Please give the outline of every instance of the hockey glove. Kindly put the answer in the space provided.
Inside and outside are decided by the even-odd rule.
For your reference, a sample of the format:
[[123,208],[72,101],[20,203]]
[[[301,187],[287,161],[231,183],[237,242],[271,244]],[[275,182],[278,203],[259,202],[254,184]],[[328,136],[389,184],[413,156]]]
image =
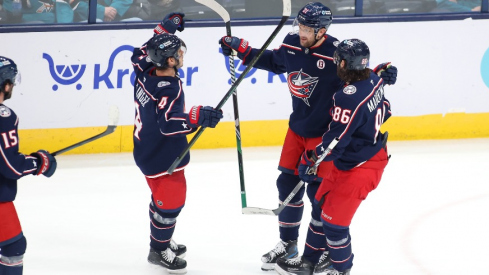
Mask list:
[[36,157],[37,161],[37,170],[33,174],[38,175],[42,174],[47,177],[51,177],[54,173],[57,167],[57,163],[55,158],[45,150],[40,150],[36,152],[29,155]]
[[224,55],[228,56],[232,54],[232,50],[234,50],[238,52],[238,56],[240,59],[244,59],[249,53],[251,50],[251,48],[246,40],[235,37],[227,36],[223,36],[219,41],[220,46],[221,44],[222,51]]
[[397,77],[397,73],[398,71],[396,67],[391,65],[391,62],[388,62],[380,64],[372,70],[375,73],[383,79],[385,84],[389,85],[393,85],[396,83]]
[[216,110],[210,106],[201,107],[203,106],[193,106],[190,111],[189,115],[189,119],[188,123],[190,124],[192,128],[198,127],[198,126],[214,128],[223,117],[222,110]]
[[300,163],[298,169],[299,176],[303,181],[308,183],[317,182],[322,182],[323,179],[321,177],[317,176],[317,170],[314,171],[314,167],[316,160],[317,162],[318,157],[315,150],[306,150],[302,155]]
[[156,34],[169,33],[174,34],[177,30],[181,32],[184,30],[185,21],[183,18],[185,15],[182,13],[169,13],[162,21],[162,22],[155,27],[154,32]]

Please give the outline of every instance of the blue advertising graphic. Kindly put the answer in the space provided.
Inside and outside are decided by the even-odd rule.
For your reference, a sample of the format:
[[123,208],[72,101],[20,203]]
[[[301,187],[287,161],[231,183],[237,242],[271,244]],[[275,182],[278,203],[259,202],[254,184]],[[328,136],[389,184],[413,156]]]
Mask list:
[[481,63],[480,72],[481,70],[481,76],[486,86],[489,88],[489,48],[488,48],[482,58]]
[[[122,68],[116,68],[114,65],[114,61],[121,52],[126,51],[133,52],[134,47],[129,45],[123,45],[116,48],[111,54],[107,63],[97,64],[56,64],[52,57],[47,53],[43,53],[43,58],[48,62],[50,75],[56,83],[52,87],[52,91],[57,91],[62,86],[69,86],[76,83],[76,89],[80,91],[83,87],[83,85],[77,82],[83,77],[87,78],[89,76],[84,76],[87,66],[93,66],[93,77],[91,81],[92,85],[92,89],[96,90],[105,88],[110,89],[121,89],[129,86],[133,87],[135,76],[130,60],[128,60],[127,65]],[[179,69],[179,75],[185,85],[190,87],[192,84],[192,76],[199,71],[199,67],[187,67],[186,69],[182,68]],[[102,68],[107,68],[104,72]]]
[[[247,66],[243,64],[243,62],[239,59],[234,59],[235,69],[236,70],[235,74],[236,78],[239,78],[242,72],[246,70]],[[274,76],[278,76],[281,82],[283,83],[287,82],[286,77],[282,74],[278,75],[274,73],[270,72],[268,72],[267,84],[268,83],[273,83]],[[252,84],[256,84],[257,80],[256,78],[251,76],[257,71],[257,68],[252,68],[247,74],[244,78],[244,79],[249,78],[251,77],[251,82]],[[227,71],[230,72],[229,60],[229,56],[224,56],[223,54],[226,68]],[[222,54],[222,50],[220,47],[218,52]],[[231,79],[228,79],[228,84],[231,84]]]

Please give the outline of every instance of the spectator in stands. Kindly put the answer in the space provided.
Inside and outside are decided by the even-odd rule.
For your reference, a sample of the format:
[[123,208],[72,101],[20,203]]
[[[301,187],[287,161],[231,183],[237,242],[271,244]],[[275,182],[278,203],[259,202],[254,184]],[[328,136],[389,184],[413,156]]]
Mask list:
[[69,23],[73,22],[73,12],[72,8],[68,2],[49,0],[3,0],[4,13],[0,13],[0,22],[7,24],[29,23],[32,24],[55,23]]
[[[96,20],[100,22],[105,22],[120,21],[123,17],[133,2],[133,0],[98,0],[96,10]],[[75,8],[74,11],[74,22],[84,21],[88,21],[89,9],[89,0],[81,0]]]
[[134,0],[128,11],[124,14],[123,19],[138,18],[145,21],[157,20],[161,20],[161,14],[167,14],[173,12],[182,12],[180,5],[178,0]]
[[437,2],[437,7],[431,12],[480,12],[481,10],[481,0],[436,0]]

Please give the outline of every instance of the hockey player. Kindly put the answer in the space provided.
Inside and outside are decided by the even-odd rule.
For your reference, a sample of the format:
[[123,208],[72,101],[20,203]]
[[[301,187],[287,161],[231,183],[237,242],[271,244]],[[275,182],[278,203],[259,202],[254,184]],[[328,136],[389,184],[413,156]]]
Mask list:
[[[331,119],[328,113],[328,106],[332,106],[332,97],[335,91],[341,87],[342,83],[336,73],[336,66],[333,62],[333,55],[339,41],[334,37],[326,33],[332,21],[332,14],[330,9],[319,2],[312,2],[305,5],[299,12],[293,24],[294,32],[288,34],[279,49],[273,50],[266,50],[254,66],[278,74],[287,73],[287,80],[292,99],[293,110],[289,120],[289,127],[283,146],[278,168],[281,172],[276,181],[279,194],[279,201],[282,202],[300,181],[297,168],[302,154],[305,150],[313,149],[321,140],[322,134],[326,131]],[[262,270],[273,270],[277,259],[281,257],[298,257],[297,244],[298,234],[304,208],[303,197],[305,192],[312,203],[321,179],[333,167],[331,162],[323,162],[319,167],[318,177],[307,183],[307,191],[304,186],[278,216],[280,236],[281,241],[269,252],[262,256]],[[312,212],[303,256],[314,265],[318,262],[322,252],[326,249],[321,220],[317,210]],[[224,36],[219,41],[224,55],[230,55],[232,50],[236,50],[241,60],[247,65],[260,50],[251,48],[246,40],[235,37]],[[382,77],[386,78],[387,84],[395,84],[397,70],[394,66],[383,71]],[[388,66],[388,62],[378,66],[379,70]]]
[[13,110],[4,105],[3,102],[11,98],[14,86],[20,84],[20,74],[14,61],[6,57],[0,56],[0,149],[1,153],[0,168],[0,274],[5,275],[19,275],[23,273],[23,256],[26,250],[26,239],[23,234],[19,219],[13,202],[15,199],[17,191],[17,180],[22,177],[31,174],[38,175],[42,174],[47,177],[52,176],[56,170],[57,164],[54,157],[44,150],[40,150],[28,156],[19,153],[19,148],[18,127],[19,119]]
[[177,217],[184,206],[186,195],[186,181],[183,170],[190,160],[188,153],[170,176],[167,171],[173,162],[188,145],[186,136],[196,130],[199,126],[214,128],[223,116],[221,111],[208,106],[193,106],[187,114],[185,110],[185,97],[182,86],[182,82],[178,76],[178,69],[182,67],[186,50],[185,43],[174,34],[177,29],[181,32],[184,28],[183,15],[171,13],[155,29],[155,36],[140,48],[135,48],[131,59],[133,64],[136,77],[134,85],[135,123],[133,135],[134,145],[134,158],[137,165],[145,176],[152,193],[149,211],[151,223],[150,248],[148,259],[150,263],[164,267],[171,274],[186,274],[186,261],[181,259],[187,247],[181,245],[177,245],[172,240]]
[[[353,264],[353,257],[349,227],[352,219],[361,202],[366,199],[367,195],[378,186],[389,159],[386,144],[388,135],[380,132],[381,125],[391,116],[390,103],[384,96],[384,80],[366,66],[370,57],[369,47],[362,41],[358,39],[349,39],[341,42],[334,55],[334,61],[338,68],[338,75],[346,84],[333,95],[333,107],[330,112],[332,119],[328,129],[322,137],[322,142],[313,150],[308,150],[303,153],[299,170],[300,177],[305,181],[310,180],[309,170],[330,142],[337,137],[339,140],[335,148],[325,157],[324,161],[333,161],[334,165],[331,172],[325,175],[315,197],[315,202],[319,209],[328,250],[324,252],[314,270],[314,275],[348,275]],[[292,262],[302,262],[303,258],[290,259],[292,260],[279,259],[276,268],[279,274],[311,274],[309,270],[303,269],[303,273],[291,272]]]

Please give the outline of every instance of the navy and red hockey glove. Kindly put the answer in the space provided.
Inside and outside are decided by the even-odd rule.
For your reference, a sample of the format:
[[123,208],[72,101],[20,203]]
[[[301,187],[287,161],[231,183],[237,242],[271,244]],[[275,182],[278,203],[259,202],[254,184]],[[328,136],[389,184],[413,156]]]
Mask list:
[[183,18],[185,15],[182,13],[170,13],[163,19],[161,23],[157,25],[154,29],[154,33],[156,34],[169,33],[174,34],[177,30],[181,32],[184,30],[185,21]]
[[299,176],[303,181],[308,183],[317,182],[322,182],[323,179],[317,175],[317,170],[318,169],[314,170],[314,166],[316,162],[318,159],[318,155],[317,155],[315,150],[307,150],[302,154],[300,163],[298,169]]
[[389,85],[393,85],[396,83],[397,77],[397,73],[398,71],[396,67],[391,65],[391,62],[388,62],[380,64],[372,70],[375,73],[383,79],[385,84]]
[[249,53],[251,51],[251,47],[249,45],[248,41],[243,39],[237,38],[239,37],[224,36],[219,40],[219,44],[220,44],[222,49],[222,53],[227,56],[229,56],[232,54],[232,50],[234,50],[238,52],[238,56],[240,59],[244,59]]
[[48,152],[44,150],[40,150],[36,152],[29,155],[36,157],[37,161],[37,170],[33,174],[38,175],[42,174],[47,177],[51,177],[54,173],[57,167],[57,163],[55,158]]
[[188,122],[191,126],[193,128],[200,126],[214,128],[223,117],[222,110],[216,110],[210,106],[201,107],[203,106],[193,106],[189,113],[189,118]]

